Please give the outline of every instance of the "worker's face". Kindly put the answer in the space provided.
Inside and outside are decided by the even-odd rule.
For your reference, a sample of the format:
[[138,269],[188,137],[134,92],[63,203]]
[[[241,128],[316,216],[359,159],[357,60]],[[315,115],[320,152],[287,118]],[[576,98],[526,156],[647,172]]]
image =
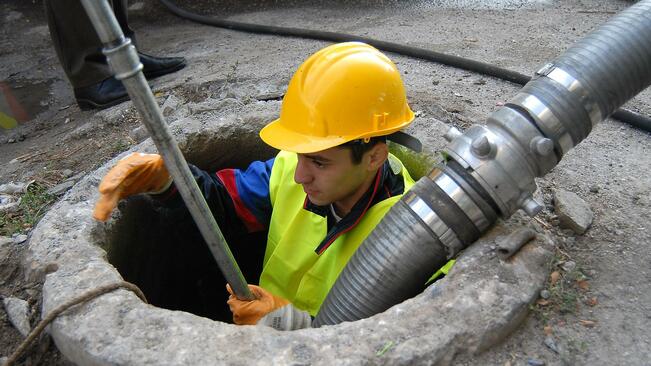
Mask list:
[[369,151],[365,153],[360,164],[353,164],[350,148],[335,147],[315,153],[303,154],[298,154],[298,162],[294,176],[295,181],[302,186],[310,201],[317,205],[324,205],[335,203],[337,208],[342,208],[345,213],[352,207],[368,188],[370,183],[374,178],[378,168],[384,163],[389,153],[385,143],[378,143]]

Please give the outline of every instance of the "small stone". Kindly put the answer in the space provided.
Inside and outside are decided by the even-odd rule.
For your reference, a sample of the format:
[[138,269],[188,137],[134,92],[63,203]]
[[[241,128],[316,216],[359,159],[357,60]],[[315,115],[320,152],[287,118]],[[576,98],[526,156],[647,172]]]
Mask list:
[[579,323],[583,326],[589,328],[593,328],[596,324],[596,322],[595,321],[587,320],[579,320]]
[[29,306],[27,301],[21,299],[10,297],[5,297],[3,300],[4,306],[9,319],[12,325],[25,337],[30,333],[31,327],[29,323]]
[[549,299],[551,295],[549,291],[547,290],[542,290],[540,293],[540,297],[544,299]]
[[9,195],[18,193],[23,192],[23,191],[29,183],[18,183],[11,182],[4,184],[0,185],[0,194],[9,194]]
[[181,102],[180,101],[180,100],[173,95],[169,95],[163,104],[161,109],[164,116],[167,117],[173,113],[179,106]]
[[48,189],[46,193],[57,196],[64,194],[67,191],[73,186],[74,186],[75,182],[71,180],[67,180],[59,184]]
[[544,361],[536,359],[530,358],[527,360],[527,364],[531,366],[545,366],[546,364]]
[[86,172],[83,172],[83,171],[67,178],[66,181],[70,181],[77,182],[81,179],[86,175]]
[[588,204],[577,195],[571,192],[559,189],[553,191],[554,195],[555,211],[559,218],[559,223],[562,228],[570,229],[577,234],[584,234],[593,221],[593,213]]
[[10,138],[6,141],[9,143],[15,143],[16,141],[16,139],[12,138]]
[[85,139],[94,131],[99,127],[93,123],[89,121],[78,127],[76,129],[69,133],[69,137],[76,140]]
[[13,212],[17,210],[21,200],[13,196],[7,195],[0,195],[0,213],[11,212]]
[[272,92],[260,94],[256,95],[254,98],[259,101],[261,101],[282,100],[284,93],[285,92],[279,91],[275,92]]
[[547,336],[544,341],[545,346],[546,346],[555,353],[558,354],[560,353],[558,347],[553,338],[554,337],[548,336]]
[[[121,124],[126,118],[126,112],[129,108],[127,104],[123,105],[118,105],[117,107],[113,108],[104,109],[97,112],[93,118],[89,119],[89,123],[95,124],[94,130],[97,130],[98,127],[102,129],[108,126],[117,126]],[[92,130],[93,135],[95,131]]]
[[139,126],[129,132],[129,135],[133,140],[137,142],[141,142],[147,138],[148,137],[148,133],[144,126]]
[[573,271],[576,267],[576,263],[573,261],[566,261],[561,267],[565,272],[569,272]]
[[598,193],[600,189],[599,186],[595,185],[592,186],[591,185],[589,189],[591,193]]
[[20,244],[26,241],[27,241],[28,238],[27,235],[23,234],[18,234],[20,235],[16,235],[13,239],[13,242],[16,244]]
[[0,247],[2,247],[10,243],[13,243],[14,239],[9,237],[4,236],[0,236]]
[[68,178],[73,175],[74,172],[72,170],[68,169],[64,169],[62,172],[62,174],[64,178]]

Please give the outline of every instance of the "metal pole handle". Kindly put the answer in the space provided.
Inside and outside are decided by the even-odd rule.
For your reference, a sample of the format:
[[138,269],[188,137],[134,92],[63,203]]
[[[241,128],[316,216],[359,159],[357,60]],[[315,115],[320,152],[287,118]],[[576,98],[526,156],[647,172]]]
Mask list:
[[141,116],[146,127],[163,159],[179,191],[226,280],[230,285],[236,297],[243,300],[252,300],[256,298],[248,288],[247,283],[238,266],[179,148],[167,125],[142,71],[143,67],[136,50],[129,39],[125,38],[111,8],[106,0],[82,0],[83,5],[104,46],[103,53],[107,56],[108,62],[115,74],[115,78],[122,81],[128,93]]

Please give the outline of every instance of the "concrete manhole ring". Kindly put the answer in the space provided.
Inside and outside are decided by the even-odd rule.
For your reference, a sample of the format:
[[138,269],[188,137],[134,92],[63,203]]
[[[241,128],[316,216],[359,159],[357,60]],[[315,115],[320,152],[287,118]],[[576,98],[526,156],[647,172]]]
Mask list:
[[[500,340],[518,325],[546,279],[549,240],[541,234],[508,261],[502,261],[494,253],[494,238],[518,226],[509,222],[497,226],[461,256],[453,270],[446,278],[417,296],[368,319],[315,329],[281,332],[262,327],[232,325],[182,311],[174,311],[146,304],[130,291],[118,290],[67,311],[51,324],[49,331],[62,353],[73,362],[83,365],[163,365],[268,364],[447,364],[459,353],[480,351]],[[25,263],[28,275],[33,278],[43,275],[55,262],[57,270],[46,275],[43,290],[43,314],[88,290],[124,279],[120,272],[109,262],[111,233],[122,219],[118,213],[108,224],[96,223],[91,217],[100,179],[117,160],[120,155],[86,177],[46,214],[33,233]],[[229,117],[203,122],[192,118],[176,121],[171,127],[189,161],[204,167],[220,166],[227,162],[244,163],[233,151],[244,151],[243,146],[233,150],[233,144],[249,143],[244,146],[251,158],[264,158],[272,155],[257,138],[257,132],[272,115],[246,118]],[[132,151],[155,152],[148,139]]]

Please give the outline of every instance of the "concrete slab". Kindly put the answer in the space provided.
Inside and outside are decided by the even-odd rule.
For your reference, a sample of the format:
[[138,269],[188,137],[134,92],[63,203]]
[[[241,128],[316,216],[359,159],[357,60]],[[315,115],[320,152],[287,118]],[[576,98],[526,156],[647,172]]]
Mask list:
[[[450,364],[458,354],[479,352],[500,341],[516,327],[526,314],[529,304],[535,300],[547,277],[547,263],[553,243],[541,234],[508,261],[500,260],[495,252],[495,239],[519,227],[515,219],[496,227],[462,255],[449,275],[417,296],[368,319],[315,329],[279,333],[271,328],[231,325],[181,311],[169,310],[146,304],[128,290],[118,290],[72,309],[56,319],[50,327],[50,333],[65,357],[80,365],[129,365],[300,364],[393,364],[400,365],[423,364]],[[43,317],[59,305],[93,288],[123,279],[117,269],[106,260],[114,246],[112,232],[122,219],[122,212],[117,212],[107,224],[95,222],[90,215],[98,195],[97,186],[101,178],[123,153],[81,180],[51,209],[34,230],[25,261],[26,275],[33,279],[46,275],[43,290]],[[278,108],[278,102],[258,102],[253,105],[249,114],[216,118],[208,113],[178,120],[170,125],[190,162],[205,166],[218,166],[227,162],[239,163],[233,153],[232,144],[249,143],[241,146],[257,146],[249,140]],[[272,153],[263,147],[248,151],[248,157],[261,158]],[[145,152],[155,151],[149,139],[131,150]]]

